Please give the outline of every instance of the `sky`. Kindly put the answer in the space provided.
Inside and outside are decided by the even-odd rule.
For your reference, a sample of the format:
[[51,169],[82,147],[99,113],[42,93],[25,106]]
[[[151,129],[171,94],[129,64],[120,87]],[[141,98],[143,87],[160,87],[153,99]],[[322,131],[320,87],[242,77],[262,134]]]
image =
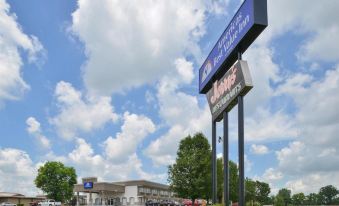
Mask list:
[[[218,0],[203,1],[175,0],[169,1],[151,0],[101,1],[79,0],[75,1],[59,0],[42,1],[0,0],[0,191],[15,192],[31,195],[42,193],[33,184],[38,168],[47,161],[59,161],[76,169],[79,180],[87,176],[97,176],[100,181],[115,181],[133,179],[143,179],[167,183],[167,167],[175,161],[178,144],[186,136],[202,131],[211,142],[211,115],[205,96],[198,93],[198,69],[241,4],[240,0]],[[339,92],[339,21],[339,1],[331,0],[318,1],[314,0],[268,0],[268,27],[243,55],[243,59],[248,61],[254,87],[245,97],[245,175],[253,179],[268,182],[274,195],[282,186],[291,189],[292,193],[303,192],[318,192],[320,187],[331,184],[339,188]],[[237,163],[237,106],[230,113],[230,158]],[[217,135],[222,136],[222,121],[217,125]],[[222,144],[218,142],[217,149],[218,157],[222,152]]]

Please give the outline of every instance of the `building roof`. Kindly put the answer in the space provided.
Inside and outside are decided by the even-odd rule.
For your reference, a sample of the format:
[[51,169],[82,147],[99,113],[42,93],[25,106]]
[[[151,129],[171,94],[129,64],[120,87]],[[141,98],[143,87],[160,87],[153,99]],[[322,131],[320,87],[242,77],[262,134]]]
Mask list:
[[165,190],[169,189],[169,186],[165,184],[158,183],[146,180],[130,180],[128,181],[114,182],[114,184],[120,184],[126,186],[145,186],[155,188],[165,189]]
[[23,194],[18,193],[4,192],[0,192],[0,198],[5,198],[3,197],[7,198],[11,197],[23,199],[27,198],[30,199],[46,199],[46,198],[41,196],[33,197],[24,196]]
[[25,196],[19,193],[4,192],[0,192],[0,197],[23,197]]

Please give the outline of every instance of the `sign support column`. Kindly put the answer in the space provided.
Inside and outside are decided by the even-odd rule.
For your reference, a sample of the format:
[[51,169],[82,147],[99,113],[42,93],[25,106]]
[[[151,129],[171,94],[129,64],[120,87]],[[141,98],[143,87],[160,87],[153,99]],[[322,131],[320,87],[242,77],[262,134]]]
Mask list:
[[224,186],[224,206],[228,206],[229,202],[229,161],[229,151],[228,124],[228,112],[226,111],[224,111],[223,116],[224,131],[223,148],[223,160]]
[[212,120],[212,200],[213,204],[216,204],[217,202],[217,177],[216,160],[216,121]]
[[[239,94],[238,99],[238,140],[239,164],[239,206],[245,206],[245,184],[244,165],[244,115],[243,96]],[[238,54],[238,60],[242,60],[242,54],[239,49]]]
[[244,206],[245,204],[245,187],[244,180],[245,182],[244,171],[244,123],[243,100],[243,96],[238,96],[238,129],[239,141],[238,145],[239,147],[238,152],[239,150],[239,206]]

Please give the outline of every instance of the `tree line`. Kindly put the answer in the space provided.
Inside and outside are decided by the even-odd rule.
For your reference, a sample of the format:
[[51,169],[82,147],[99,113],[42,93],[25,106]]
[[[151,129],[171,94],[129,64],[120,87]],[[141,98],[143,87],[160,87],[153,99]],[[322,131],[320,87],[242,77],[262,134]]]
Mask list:
[[[211,177],[211,147],[205,136],[201,133],[198,133],[193,136],[188,136],[180,142],[175,163],[168,167],[168,181],[172,190],[178,194],[178,196],[191,199],[193,203],[195,199],[200,198],[210,200],[212,196],[211,191],[212,186]],[[280,206],[295,205],[317,205],[322,204],[326,205],[333,204],[339,204],[339,192],[334,186],[330,185],[321,188],[318,194],[312,193],[308,195],[304,195],[303,193],[298,193],[291,195],[291,191],[285,188],[281,189],[275,196],[270,196],[271,189],[268,183],[248,178],[245,179],[245,191],[246,205],[250,206],[265,205],[274,205]],[[239,174],[237,165],[233,161],[229,161],[229,182],[230,200],[233,202],[238,202],[238,188]],[[223,202],[223,163],[222,158],[217,158],[217,198],[219,203]]]
[[298,193],[291,195],[291,190],[290,190],[286,188],[280,189],[276,196],[271,196],[271,200],[273,204],[278,206],[295,205],[338,205],[339,203],[339,191],[335,186],[331,185],[326,185],[328,186],[321,187],[318,193],[311,193],[307,195],[303,193]]

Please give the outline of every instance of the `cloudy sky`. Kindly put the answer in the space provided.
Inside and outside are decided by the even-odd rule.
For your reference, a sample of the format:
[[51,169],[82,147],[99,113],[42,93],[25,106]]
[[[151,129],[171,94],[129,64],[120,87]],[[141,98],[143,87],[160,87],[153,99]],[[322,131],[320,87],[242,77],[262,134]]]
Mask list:
[[[0,0],[0,191],[36,194],[40,192],[33,183],[38,167],[46,161],[63,161],[66,165],[75,167],[79,178],[86,176],[98,176],[100,180],[113,181],[132,179],[146,179],[167,183],[167,166],[174,162],[178,142],[185,136],[201,131],[211,140],[211,117],[205,96],[198,94],[198,69],[241,3],[241,0],[197,1],[182,0],[162,1],[158,0],[100,1],[79,0],[75,1],[42,1]],[[269,26],[243,56],[248,62],[255,86],[245,98],[245,128],[246,176],[271,183],[273,194],[281,187],[288,187],[294,192],[317,192],[320,187],[329,184],[339,187],[339,91],[339,22],[339,1],[331,0],[318,1],[314,0],[268,0]],[[237,107],[230,113],[231,159],[237,163]],[[218,124],[218,136],[222,135],[221,123]],[[222,152],[221,144],[218,144],[218,153]]]

